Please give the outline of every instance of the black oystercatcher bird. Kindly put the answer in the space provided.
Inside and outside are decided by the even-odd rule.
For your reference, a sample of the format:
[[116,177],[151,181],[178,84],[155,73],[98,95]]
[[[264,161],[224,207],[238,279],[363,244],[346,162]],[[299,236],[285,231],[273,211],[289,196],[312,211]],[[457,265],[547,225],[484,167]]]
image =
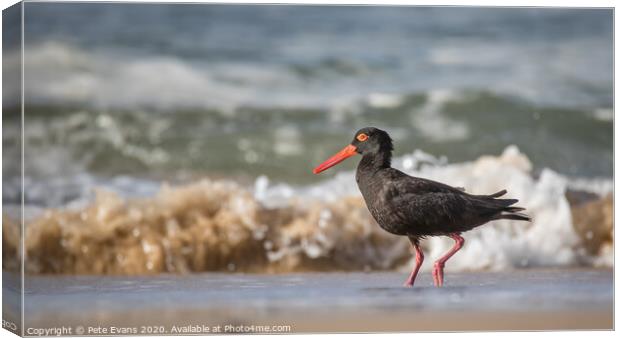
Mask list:
[[416,252],[416,264],[404,286],[413,286],[416,277],[424,258],[423,253],[419,246],[420,240],[428,236],[450,236],[455,242],[453,248],[435,262],[433,272],[434,285],[439,287],[443,285],[443,271],[446,261],[456,253],[464,245],[464,239],[459,234],[494,220],[504,219],[530,221],[528,216],[519,212],[526,209],[513,206],[519,200],[515,199],[498,199],[507,192],[503,190],[490,195],[474,195],[466,193],[463,188],[457,188],[430,180],[411,176],[391,167],[391,160],[393,147],[391,138],[385,131],[371,127],[358,130],[351,144],[315,168],[313,172],[317,174],[339,163],[349,157],[359,153],[363,156],[357,168],[356,179],[359,188],[370,212],[381,228],[395,235],[407,236]]

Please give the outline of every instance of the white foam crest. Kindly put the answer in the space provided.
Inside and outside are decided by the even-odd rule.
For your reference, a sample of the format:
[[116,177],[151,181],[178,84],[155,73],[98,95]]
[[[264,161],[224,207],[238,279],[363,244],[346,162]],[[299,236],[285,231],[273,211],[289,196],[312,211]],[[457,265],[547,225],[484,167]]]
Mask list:
[[68,103],[86,102],[105,107],[130,107],[143,105],[164,108],[191,106],[207,106],[230,107],[229,102],[235,102],[251,96],[252,92],[241,87],[219,83],[215,84],[212,75],[175,58],[160,56],[146,58],[116,57],[108,57],[103,53],[89,53],[67,45],[55,42],[49,42],[41,45],[30,47],[25,54],[25,64],[28,70],[25,81],[26,90],[34,100]]
[[[132,107],[139,106],[156,107],[164,110],[181,107],[203,107],[230,110],[244,104],[260,104],[266,96],[261,90],[273,90],[278,87],[291,87],[291,81],[297,80],[278,67],[214,63],[207,67],[178,58],[160,55],[145,57],[99,52],[95,53],[86,51],[64,43],[52,41],[37,45],[28,46],[25,55],[26,76],[25,87],[30,100],[40,102],[87,103],[102,107]],[[302,95],[287,98],[283,95],[283,105],[289,103],[294,105],[297,99],[303,99]],[[19,54],[7,56],[9,60],[19,60]]]
[[[88,51],[59,41],[49,41],[41,44],[27,46],[25,53],[25,66],[28,70],[25,75],[25,88],[30,101],[39,103],[90,104],[100,108],[119,108],[153,107],[163,110],[174,110],[178,108],[214,108],[227,112],[244,105],[279,107],[331,107],[344,101],[351,102],[359,99],[358,88],[339,87],[336,83],[329,87],[322,81],[309,83],[295,74],[284,64],[275,64],[211,61],[197,62],[167,55],[156,55],[140,56],[108,51]],[[7,55],[7,62],[19,65],[20,57],[19,52]]]
[[[514,146],[508,146],[500,156],[484,156],[472,162],[446,164],[445,158],[438,158],[418,150],[414,153],[394,159],[394,166],[411,175],[427,178],[464,188],[471,194],[491,194],[506,188],[508,192],[504,198],[519,198],[517,205],[526,208],[526,213],[534,219],[531,223],[508,220],[495,221],[462,235],[466,241],[464,248],[450,260],[449,269],[454,270],[501,269],[523,267],[548,266],[572,266],[584,261],[584,250],[578,250],[580,240],[573,226],[570,206],[565,194],[568,187],[580,186],[594,191],[605,192],[612,182],[603,180],[591,181],[583,179],[578,183],[549,169],[544,169],[537,179],[532,176],[532,165],[528,158]],[[335,177],[311,186],[297,188],[284,184],[271,185],[265,176],[256,181],[255,196],[263,203],[270,205],[280,205],[288,203],[292,200],[305,199],[332,202],[344,197],[360,196],[352,171],[339,172]],[[429,262],[440,257],[453,246],[453,241],[443,237],[433,237],[423,242]],[[599,256],[588,260],[597,265],[610,266],[613,261],[612,253],[603,251]],[[403,270],[409,269],[413,262],[403,265]],[[423,269],[431,269],[433,264],[427,263]]]
[[[53,41],[25,46],[25,88],[31,103],[91,104],[101,108],[133,108],[137,106],[155,107],[165,111],[175,108],[216,108],[223,111],[230,111],[240,106],[311,107],[342,111],[340,107],[361,102],[376,108],[391,108],[399,106],[403,101],[402,93],[430,91],[428,106],[411,114],[412,123],[422,133],[438,141],[464,139],[470,134],[469,127],[464,122],[451,119],[440,113],[441,105],[463,88],[486,88],[501,95],[516,95],[535,102],[565,106],[570,101],[570,105],[583,106],[586,102],[596,106],[597,97],[580,91],[562,77],[550,77],[540,80],[540,69],[561,68],[561,74],[567,73],[601,86],[611,85],[606,67],[589,67],[593,64],[610,62],[605,53],[598,53],[592,60],[570,50],[588,50],[574,46],[591,46],[589,42],[579,40],[562,44],[554,50],[555,58],[543,58],[540,64],[520,63],[517,68],[507,64],[506,55],[525,57],[524,52],[507,45],[494,45],[492,49],[483,41],[462,45],[457,41],[431,48],[425,62],[451,68],[450,76],[426,74],[420,74],[424,81],[412,83],[407,75],[404,81],[394,74],[387,73],[328,76],[309,79],[292,71],[287,64],[239,61],[190,60],[168,55],[137,55],[111,50],[86,50],[63,42]],[[9,53],[5,57],[8,65],[19,65],[21,58],[18,52]],[[593,111],[593,118],[609,121],[610,109]],[[401,73],[405,74],[417,68],[405,61]],[[501,75],[494,69],[511,69],[509,76]],[[18,94],[20,89],[11,87],[9,93]]]
[[[585,83],[591,83],[602,87],[611,84],[612,78],[608,70],[613,62],[608,49],[611,45],[605,41],[606,37],[580,37],[558,40],[551,44],[546,41],[531,41],[525,45],[507,41],[490,43],[484,39],[467,40],[457,39],[449,39],[431,46],[428,53],[428,61],[442,68],[449,68],[452,75],[447,82],[443,82],[444,86],[448,83],[455,87],[487,87],[500,94],[515,94],[534,102],[564,106],[568,104],[580,106],[597,103],[597,99],[576,88],[570,79],[579,79]],[[535,58],[536,62],[515,62],[515,60],[526,60]],[[610,114],[606,112],[598,116],[605,118]],[[438,82],[442,83],[442,78],[438,77]],[[551,69],[555,75],[550,75]]]

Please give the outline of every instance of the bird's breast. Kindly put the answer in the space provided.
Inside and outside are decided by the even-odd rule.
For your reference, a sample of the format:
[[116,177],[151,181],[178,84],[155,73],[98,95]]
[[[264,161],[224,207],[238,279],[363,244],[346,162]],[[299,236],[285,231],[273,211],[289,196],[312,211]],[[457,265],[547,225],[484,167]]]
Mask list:
[[406,235],[408,232],[406,224],[397,210],[393,210],[393,207],[389,201],[390,192],[388,186],[377,181],[358,180],[358,186],[370,213],[381,228],[391,233],[399,235]]

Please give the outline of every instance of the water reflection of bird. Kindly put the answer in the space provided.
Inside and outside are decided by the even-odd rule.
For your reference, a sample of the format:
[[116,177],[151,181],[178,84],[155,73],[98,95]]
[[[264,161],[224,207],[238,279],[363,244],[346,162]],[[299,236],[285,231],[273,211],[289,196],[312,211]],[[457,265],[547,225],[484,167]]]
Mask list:
[[375,128],[363,128],[356,133],[352,143],[314,169],[315,175],[358,153],[362,155],[356,174],[356,181],[370,212],[379,225],[385,230],[393,234],[407,236],[416,252],[416,264],[404,286],[413,286],[424,256],[419,244],[420,240],[428,236],[450,236],[456,244],[443,256],[434,263],[433,276],[435,286],[443,286],[443,271],[446,261],[456,253],[464,245],[464,239],[459,234],[494,220],[505,219],[531,221],[528,216],[519,212],[526,209],[513,206],[519,200],[498,198],[506,193],[506,189],[490,195],[474,195],[466,193],[463,189],[454,187],[430,180],[411,176],[391,167],[391,160],[393,147],[391,138],[385,131]]

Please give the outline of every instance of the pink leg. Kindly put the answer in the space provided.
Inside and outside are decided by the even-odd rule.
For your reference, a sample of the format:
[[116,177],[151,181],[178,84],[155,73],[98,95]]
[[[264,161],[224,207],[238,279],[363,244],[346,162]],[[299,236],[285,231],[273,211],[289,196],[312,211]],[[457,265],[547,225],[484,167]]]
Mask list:
[[414,284],[416,277],[424,259],[424,255],[421,249],[420,249],[418,241],[409,237],[409,239],[416,252],[416,263],[412,271],[404,285],[404,286],[408,287],[412,287]]
[[461,237],[459,233],[454,233],[449,235],[455,242],[455,244],[450,251],[449,251],[443,256],[435,262],[433,272],[433,277],[435,286],[440,287],[443,285],[443,271],[446,261],[450,258],[458,251],[461,249],[464,243],[464,238]]

